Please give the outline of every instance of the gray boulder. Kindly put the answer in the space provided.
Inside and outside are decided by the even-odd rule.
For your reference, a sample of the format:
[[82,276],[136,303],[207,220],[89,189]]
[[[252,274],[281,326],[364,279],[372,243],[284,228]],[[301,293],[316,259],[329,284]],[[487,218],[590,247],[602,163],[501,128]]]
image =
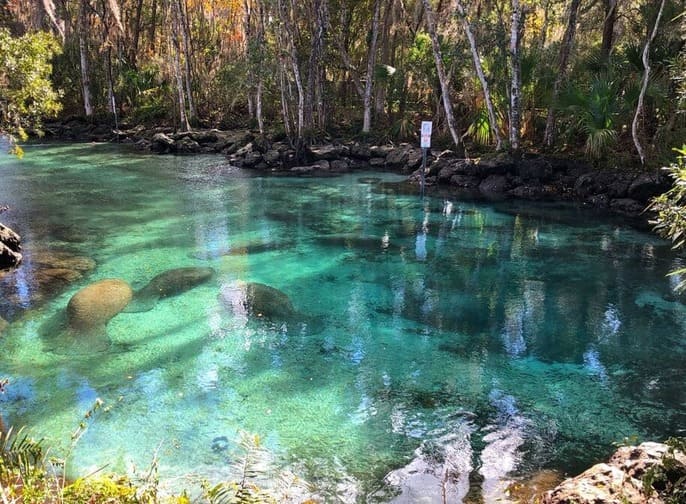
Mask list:
[[164,133],[159,132],[154,134],[151,140],[151,148],[154,152],[161,153],[167,153],[173,151],[175,148],[175,141],[170,137]]
[[666,191],[669,187],[667,179],[659,174],[649,173],[645,173],[637,176],[632,182],[628,189],[628,196],[633,199],[644,202],[646,202],[651,198],[659,195]]
[[175,142],[175,147],[177,152],[182,153],[197,153],[201,151],[201,147],[199,143],[191,138],[190,136],[184,136]]
[[479,184],[479,189],[482,193],[491,194],[499,194],[505,192],[509,188],[509,184],[506,175],[490,175]]
[[0,224],[0,270],[18,266],[22,260],[21,247],[20,242],[21,240],[19,235],[10,228]]

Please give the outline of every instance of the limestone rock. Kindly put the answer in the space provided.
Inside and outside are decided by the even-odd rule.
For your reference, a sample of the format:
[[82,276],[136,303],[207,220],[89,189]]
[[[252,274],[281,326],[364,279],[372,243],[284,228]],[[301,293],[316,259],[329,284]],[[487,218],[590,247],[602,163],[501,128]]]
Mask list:
[[329,160],[329,161],[337,159],[348,154],[349,150],[346,146],[329,144],[328,145],[324,145],[310,148],[310,152],[315,160]]
[[451,185],[462,188],[475,188],[479,186],[480,180],[478,177],[470,175],[456,174],[451,177],[450,182]]
[[263,156],[263,160],[267,165],[272,166],[278,164],[278,163],[280,159],[280,152],[277,150],[268,150]]
[[616,212],[626,215],[631,216],[639,215],[644,210],[646,205],[639,202],[634,199],[628,198],[618,198],[610,201],[610,208]]
[[[646,494],[642,478],[650,468],[662,464],[664,456],[669,449],[665,444],[647,442],[637,446],[622,447],[611,457],[608,463],[597,464],[580,475],[566,480],[544,496],[542,504],[624,504],[629,503],[660,504],[665,502],[656,490]],[[672,465],[676,473],[675,479],[686,475],[686,457],[683,453],[675,452]]]
[[251,151],[246,154],[243,160],[243,167],[253,167],[260,163],[264,159],[261,153],[257,151]]
[[393,147],[386,145],[381,146],[372,146],[370,149],[370,153],[371,157],[376,158],[383,158],[385,159],[388,154],[393,150]]
[[190,136],[184,136],[175,142],[175,147],[177,152],[182,153],[197,153],[201,151],[201,147],[199,143],[191,138]]
[[350,148],[350,156],[359,159],[365,160],[369,160],[372,156],[370,147],[366,144],[354,143]]
[[85,331],[97,329],[104,327],[110,319],[122,311],[131,300],[133,295],[132,289],[128,283],[119,279],[104,279],[91,284],[85,287],[72,296],[67,306],[67,315],[70,328],[80,331]]
[[0,270],[15,267],[21,263],[22,259],[20,240],[21,240],[19,235],[11,229],[1,224],[0,225]]
[[669,187],[667,180],[659,174],[645,173],[637,176],[628,188],[628,197],[644,202],[646,202],[652,197],[657,196],[666,191]]
[[349,167],[348,161],[345,159],[338,159],[330,162],[330,167],[331,171],[336,172],[344,172],[348,171]]
[[159,132],[154,134],[151,140],[151,148],[154,152],[161,153],[166,153],[172,151],[175,147],[175,143],[173,139],[164,133]]
[[484,193],[491,194],[499,194],[504,192],[508,189],[508,185],[507,177],[503,175],[490,175],[479,184],[479,190]]
[[409,156],[409,150],[407,146],[402,146],[392,150],[387,154],[386,159],[386,165],[392,168],[396,168],[404,166],[408,162]]

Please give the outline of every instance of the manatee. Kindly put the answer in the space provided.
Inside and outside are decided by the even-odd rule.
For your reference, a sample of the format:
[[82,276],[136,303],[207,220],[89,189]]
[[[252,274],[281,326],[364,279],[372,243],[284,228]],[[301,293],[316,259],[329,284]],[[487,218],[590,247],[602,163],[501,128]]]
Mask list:
[[253,282],[236,282],[236,283],[224,286],[221,291],[221,302],[236,314],[251,317],[262,317],[272,320],[292,320],[297,314],[290,299],[284,292],[265,284]]
[[168,270],[155,276],[147,285],[135,293],[132,301],[126,309],[125,312],[143,312],[151,310],[157,303],[161,299],[177,295],[187,291],[211,279],[214,275],[214,269],[207,267],[183,267]]
[[104,279],[91,284],[78,291],[69,301],[66,309],[68,325],[71,329],[77,332],[97,332],[104,328],[111,318],[123,310],[132,299],[133,291],[128,283],[119,279]]

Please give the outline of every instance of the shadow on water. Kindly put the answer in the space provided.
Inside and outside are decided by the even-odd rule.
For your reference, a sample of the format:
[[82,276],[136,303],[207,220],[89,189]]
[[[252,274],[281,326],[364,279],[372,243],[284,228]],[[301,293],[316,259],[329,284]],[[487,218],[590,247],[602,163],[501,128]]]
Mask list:
[[[370,499],[389,472],[463,448],[469,453],[471,485],[485,492],[495,473],[509,475],[546,467],[573,470],[592,461],[625,435],[663,436],[683,428],[685,395],[678,378],[683,375],[684,306],[663,275],[677,263],[664,243],[577,209],[543,205],[543,212],[510,202],[484,205],[450,196],[417,198],[416,187],[387,182],[384,174],[323,179],[241,179],[189,159],[145,158],[125,166],[126,156],[116,159],[105,181],[97,169],[86,167],[92,149],[86,147],[71,164],[66,153],[57,159],[65,168],[34,168],[31,179],[10,173],[16,195],[26,192],[26,216],[35,215],[29,228],[39,242],[45,232],[75,253],[91,249],[98,262],[94,275],[123,277],[139,288],[160,272],[189,264],[216,269],[219,287],[210,282],[158,303],[156,292],[149,312],[117,314],[105,328],[112,342],[105,351],[77,352],[74,346],[94,347],[65,333],[64,316],[51,292],[43,309],[15,318],[1,341],[0,363],[15,379],[17,393],[2,400],[15,418],[69,432],[60,422],[97,394],[111,401],[126,396],[116,412],[94,430],[93,450],[124,449],[133,439],[142,446],[160,433],[181,439],[182,449],[168,463],[196,467],[213,461],[212,440],[231,439],[236,428],[254,429],[301,464],[324,486],[357,479]],[[234,300],[221,299],[223,285],[240,280],[278,289],[283,296],[259,306],[244,288]],[[95,183],[103,186],[83,204],[69,202],[69,183],[83,184],[74,194],[81,199]],[[446,436],[452,430],[466,436],[463,445]],[[49,192],[57,174],[66,185]],[[125,194],[132,182],[137,187],[133,197]]]

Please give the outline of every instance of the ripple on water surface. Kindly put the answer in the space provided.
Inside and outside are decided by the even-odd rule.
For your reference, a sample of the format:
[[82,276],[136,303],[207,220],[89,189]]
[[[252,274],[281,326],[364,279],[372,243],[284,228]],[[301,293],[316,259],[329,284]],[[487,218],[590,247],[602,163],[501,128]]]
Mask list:
[[[28,425],[58,448],[66,449],[71,433],[98,397],[106,403],[74,449],[72,468],[81,472],[107,464],[118,471],[146,467],[157,450],[163,478],[199,473],[212,479],[227,478],[229,463],[237,457],[240,432],[258,433],[280,463],[312,481],[329,500],[415,502],[418,495],[429,501],[440,496],[435,473],[450,474],[448,493],[457,500],[478,492],[488,501],[504,498],[506,485],[519,477],[548,468],[572,473],[604,456],[623,438],[659,439],[683,432],[686,398],[683,388],[686,309],[665,275],[678,262],[665,242],[571,207],[426,199],[392,189],[399,176],[369,172],[324,179],[250,178],[214,156],[164,157],[143,155],[109,146],[30,146],[23,161],[0,157],[0,201],[13,207],[3,218],[23,235],[26,250],[41,250],[39,259],[0,279],[0,314],[11,322],[0,339],[0,375],[11,379],[7,392],[0,396],[0,408],[9,422]],[[69,328],[63,311],[73,293],[101,278],[122,278],[139,294],[161,273],[213,271],[188,285],[170,280],[174,292],[150,297],[140,310],[115,315],[102,333],[81,335]],[[50,254],[60,268],[89,264],[46,285],[34,280],[51,268]]]

